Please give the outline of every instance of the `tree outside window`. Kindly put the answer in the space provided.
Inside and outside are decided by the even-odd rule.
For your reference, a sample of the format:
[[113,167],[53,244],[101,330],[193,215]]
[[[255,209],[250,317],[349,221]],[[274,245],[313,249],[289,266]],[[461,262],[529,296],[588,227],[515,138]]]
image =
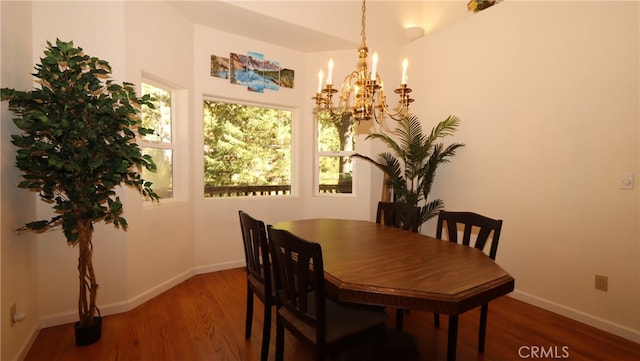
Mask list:
[[345,113],[345,115],[333,117],[324,113],[317,114],[318,136],[318,145],[317,158],[318,169],[317,186],[316,190],[318,194],[349,194],[353,193],[353,161],[351,156],[355,151],[355,126],[351,113]]
[[146,135],[142,138],[142,148],[143,154],[150,154],[157,166],[157,172],[151,172],[143,168],[142,175],[143,178],[153,183],[153,188],[160,197],[164,199],[173,197],[173,162],[172,117],[173,113],[172,104],[172,91],[159,86],[152,85],[144,81],[141,87],[143,94],[149,94],[154,98],[153,102],[154,108],[143,106],[142,113],[142,124],[145,128],[154,129],[154,133]]
[[204,197],[252,196],[269,195],[283,195],[291,193],[291,134],[292,110],[211,100],[205,100],[203,112],[204,116]]

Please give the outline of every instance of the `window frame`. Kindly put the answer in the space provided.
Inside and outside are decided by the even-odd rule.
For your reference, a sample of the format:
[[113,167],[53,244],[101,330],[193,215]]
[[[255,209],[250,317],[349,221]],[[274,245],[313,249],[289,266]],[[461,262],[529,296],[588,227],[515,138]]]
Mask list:
[[[149,148],[165,150],[171,150],[171,197],[164,197],[160,198],[160,202],[174,201],[178,199],[178,194],[176,184],[177,178],[176,165],[177,153],[176,138],[177,134],[176,123],[176,119],[178,112],[176,108],[178,92],[179,90],[168,83],[143,74],[140,85],[140,91],[143,96],[143,85],[146,84],[170,93],[171,101],[170,100],[171,116],[171,120],[170,124],[171,132],[171,142],[155,141],[146,140],[144,137],[140,137],[140,147],[143,152],[145,148]],[[145,204],[151,204],[150,199],[145,199]]]
[[[314,114],[314,137],[315,141],[314,158],[314,178],[313,193],[315,197],[356,197],[356,182],[357,174],[356,160],[353,156],[356,152],[355,148],[356,148],[357,133],[355,128],[358,124],[351,124],[354,128],[353,136],[354,150],[326,151],[320,151],[319,141],[320,137],[319,130],[319,124],[320,120],[318,116]],[[351,193],[334,193],[320,192],[320,161],[321,157],[350,157],[352,165],[352,184]]]
[[[297,112],[297,108],[293,106],[253,101],[245,99],[231,98],[220,96],[204,94],[202,98],[202,102],[200,107],[201,111],[202,147],[202,172],[200,177],[201,191],[201,197],[205,200],[247,200],[270,199],[279,199],[297,196],[298,193],[296,169],[296,149],[295,145],[297,142],[295,138],[296,131],[295,128]],[[244,195],[210,197],[205,195],[205,188],[206,184],[204,170],[204,141],[207,136],[204,130],[205,121],[204,120],[204,103],[205,101],[235,104],[243,106],[266,108],[284,111],[288,111],[291,117],[290,132],[290,170],[290,189],[288,194]]]

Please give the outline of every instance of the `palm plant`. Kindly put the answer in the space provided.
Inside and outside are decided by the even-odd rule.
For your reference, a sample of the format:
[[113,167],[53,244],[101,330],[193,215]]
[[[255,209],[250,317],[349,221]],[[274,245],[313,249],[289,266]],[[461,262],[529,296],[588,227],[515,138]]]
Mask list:
[[439,139],[452,135],[458,127],[460,122],[459,117],[451,115],[436,125],[428,135],[423,133],[422,125],[417,116],[411,115],[398,122],[398,127],[391,133],[396,137],[383,133],[371,133],[365,139],[377,139],[382,141],[390,148],[392,152],[384,152],[378,155],[376,160],[364,155],[357,154],[353,156],[365,160],[373,164],[385,174],[385,182],[393,191],[393,199],[397,202],[402,202],[416,206],[424,204],[421,208],[420,224],[435,216],[445,206],[442,199],[428,200],[438,165],[449,162],[449,157],[455,155],[457,149],[465,145],[461,143],[453,143],[446,146],[442,143],[436,143]]

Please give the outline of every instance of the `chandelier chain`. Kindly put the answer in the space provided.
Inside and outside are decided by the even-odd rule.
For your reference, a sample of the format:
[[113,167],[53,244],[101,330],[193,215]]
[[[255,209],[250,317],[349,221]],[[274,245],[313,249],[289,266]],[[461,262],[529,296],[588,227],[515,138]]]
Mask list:
[[361,29],[361,47],[366,47],[366,31],[365,33],[366,25],[366,0],[363,0],[362,4],[362,8]]

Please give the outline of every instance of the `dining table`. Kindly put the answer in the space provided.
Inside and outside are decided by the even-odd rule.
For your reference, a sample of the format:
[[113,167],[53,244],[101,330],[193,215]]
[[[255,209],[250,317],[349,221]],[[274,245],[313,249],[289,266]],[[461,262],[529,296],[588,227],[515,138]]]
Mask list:
[[509,293],[514,290],[515,280],[493,260],[481,250],[409,231],[364,220],[317,218],[276,222],[272,228],[286,230],[301,238],[321,245],[324,264],[326,292],[340,301],[354,303],[426,311],[448,315],[447,360],[452,361],[456,358],[459,315]]

